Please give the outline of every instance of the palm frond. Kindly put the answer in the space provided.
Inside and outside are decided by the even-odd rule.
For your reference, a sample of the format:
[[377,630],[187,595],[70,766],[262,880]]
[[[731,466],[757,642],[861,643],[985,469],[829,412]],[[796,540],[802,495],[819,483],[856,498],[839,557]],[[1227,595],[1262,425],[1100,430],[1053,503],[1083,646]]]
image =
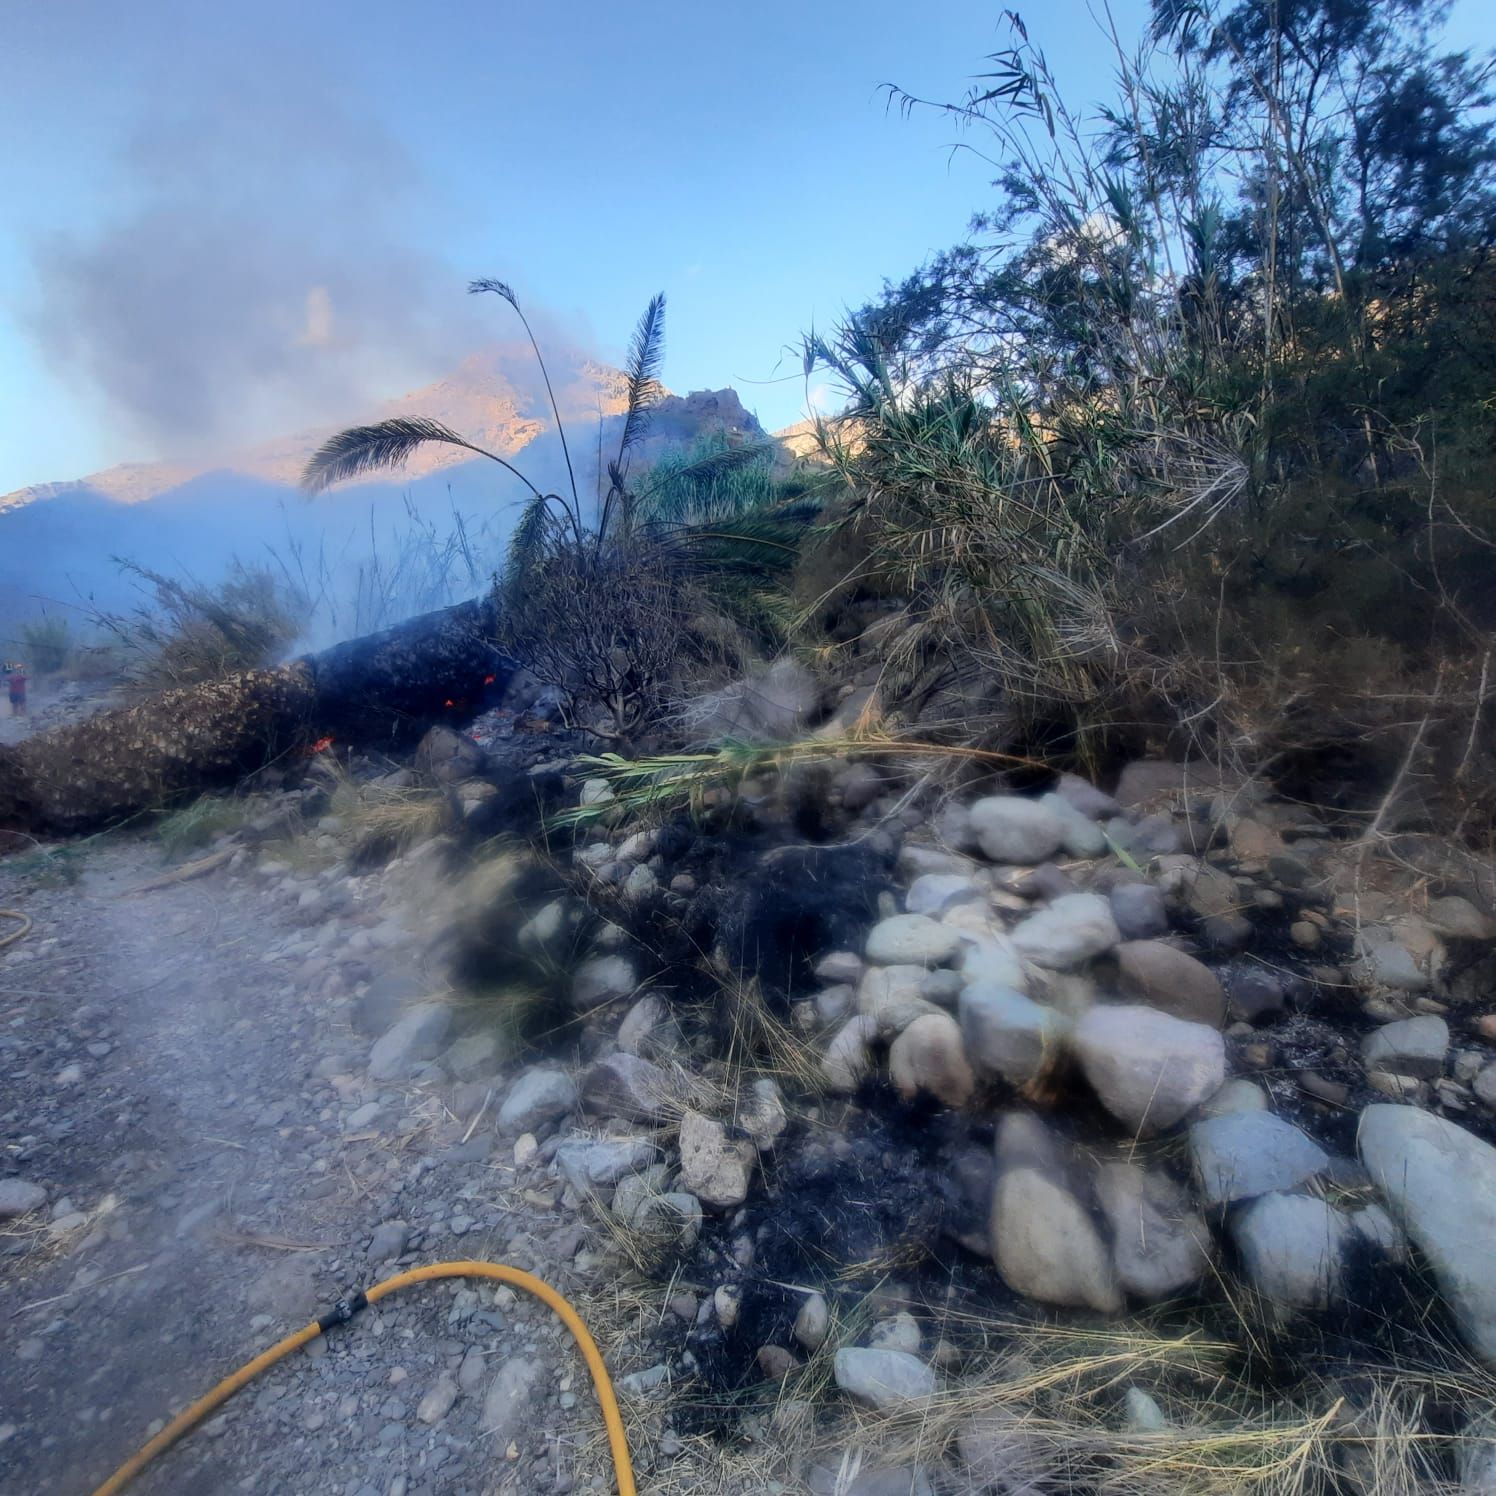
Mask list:
[[508,283],[492,278],[483,278],[469,282],[469,294],[490,293],[496,294],[509,303],[521,320],[542,374],[562,448],[567,469],[572,501],[571,516],[573,528],[579,532],[581,527],[580,499],[564,426],[545,362],[537,341],[514,291]]
[[497,294],[509,303],[516,311],[520,310],[516,295],[512,288],[506,283],[493,278],[481,278],[470,282],[468,289],[470,294],[489,293]]
[[513,607],[522,593],[527,577],[531,576],[543,558],[548,542],[555,532],[555,521],[551,513],[549,496],[542,496],[531,500],[525,507],[512,533],[500,582],[501,594],[506,608]]
[[421,446],[431,441],[449,444],[497,462],[520,479],[534,493],[539,493],[526,477],[504,459],[472,443],[434,419],[418,417],[395,417],[374,424],[349,428],[330,437],[308,460],[300,482],[306,492],[316,494],[339,482],[402,464]]
[[622,467],[628,454],[646,435],[653,406],[657,403],[663,390],[658,377],[663,362],[665,302],[664,293],[657,293],[650,302],[635,329],[626,364],[627,396],[627,411],[617,464]]

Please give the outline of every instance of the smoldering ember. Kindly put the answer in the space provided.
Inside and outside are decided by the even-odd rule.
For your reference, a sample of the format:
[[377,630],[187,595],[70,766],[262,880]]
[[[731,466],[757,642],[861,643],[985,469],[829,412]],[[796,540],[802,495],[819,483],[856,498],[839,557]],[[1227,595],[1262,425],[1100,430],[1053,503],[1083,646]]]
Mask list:
[[[1061,82],[1017,16],[953,104],[890,88],[888,134],[931,129],[1002,165],[964,239],[797,346],[804,419],[772,435],[734,389],[671,393],[664,294],[649,300],[616,367],[580,353],[507,280],[473,280],[465,307],[488,345],[414,393],[237,453],[125,467],[0,498],[0,621],[10,710],[0,735],[0,1491],[407,1495],[635,1490],[679,1496],[1316,1496],[1496,1492],[1496,270],[1496,136],[1488,66],[1421,3],[1235,2],[1123,16],[1090,99]],[[326,291],[274,377],[311,370],[338,301]]]

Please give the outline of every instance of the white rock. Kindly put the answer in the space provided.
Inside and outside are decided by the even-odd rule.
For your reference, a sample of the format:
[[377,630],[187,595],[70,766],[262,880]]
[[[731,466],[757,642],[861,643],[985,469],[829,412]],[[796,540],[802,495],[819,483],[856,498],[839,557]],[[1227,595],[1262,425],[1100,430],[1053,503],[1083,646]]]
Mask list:
[[741,1309],[743,1295],[741,1288],[735,1285],[724,1284],[717,1287],[713,1294],[713,1310],[719,1323],[725,1328],[731,1329],[737,1322]]
[[1364,983],[1373,987],[1381,986],[1408,992],[1424,991],[1430,984],[1428,974],[1420,968],[1411,952],[1395,939],[1374,940],[1377,934],[1385,936],[1387,931],[1369,930],[1363,933],[1358,943],[1363,954],[1357,970]]
[[1120,883],[1112,888],[1109,896],[1114,919],[1124,941],[1154,939],[1167,933],[1169,928],[1167,909],[1163,894],[1156,886],[1145,882]]
[[579,1089],[582,1106],[595,1113],[634,1121],[657,1122],[665,1119],[679,1101],[680,1085],[676,1078],[652,1063],[637,1056],[619,1052],[597,1061],[584,1072]]
[[1000,1274],[1014,1291],[1045,1303],[1088,1308],[1109,1313],[1124,1307],[1109,1252],[1083,1206],[1062,1184],[1030,1167],[1010,1168],[1000,1173],[993,1197],[990,1226],[993,1256]]
[[1449,1043],[1449,1029],[1444,1019],[1429,1014],[1386,1024],[1368,1034],[1362,1044],[1362,1055],[1367,1068],[1417,1078],[1432,1078],[1443,1074],[1445,1058]]
[[847,951],[830,952],[818,961],[813,971],[818,980],[830,986],[849,984],[854,985],[862,979],[865,962],[856,953]]
[[459,1389],[457,1383],[450,1375],[443,1373],[422,1397],[417,1407],[417,1418],[428,1426],[438,1423],[445,1417],[457,1400]]
[[1056,1489],[1052,1446],[1034,1428],[1026,1410],[1017,1413],[1003,1407],[992,1407],[965,1422],[956,1432],[956,1447],[965,1482],[958,1489],[963,1493],[1010,1493],[1014,1496],[1036,1496]]
[[1059,970],[1069,970],[1108,951],[1119,943],[1120,937],[1107,899],[1092,893],[1076,893],[1062,896],[1018,925],[1012,932],[1012,943],[1021,957],[1043,967]]
[[1128,1388],[1124,1400],[1124,1412],[1126,1426],[1130,1432],[1144,1434],[1161,1434],[1169,1431],[1170,1426],[1156,1400],[1144,1390],[1134,1386]]
[[617,855],[620,859],[635,862],[642,862],[649,858],[656,844],[658,833],[652,829],[645,829],[630,834],[618,846]]
[[1382,1206],[1372,1203],[1349,1216],[1350,1224],[1363,1239],[1377,1247],[1392,1261],[1400,1263],[1407,1260],[1409,1245],[1406,1235]]
[[1472,1082],[1472,1088],[1475,1094],[1486,1107],[1496,1111],[1496,1062],[1479,1071]]
[[915,965],[923,967],[941,966],[954,959],[963,946],[960,933],[923,914],[903,914],[880,921],[870,932],[865,949],[866,960],[877,965]]
[[968,808],[967,821],[972,835],[985,856],[995,862],[1031,865],[1046,861],[1059,851],[1064,841],[1065,825],[1053,811],[1033,801],[1011,796],[994,796],[977,800]]
[[543,1378],[543,1368],[539,1362],[514,1356],[499,1368],[485,1396],[480,1421],[483,1432],[492,1438],[500,1450],[521,1432],[529,1419],[531,1404]]
[[11,1177],[0,1179],[0,1221],[17,1218],[41,1207],[47,1202],[47,1192],[43,1187],[33,1182]]
[[1225,1071],[1225,1048],[1221,1033],[1210,1027],[1181,1020],[1145,1006],[1095,1006],[1078,1021],[1072,1033],[1071,1046],[1089,1083],[1110,1113],[1141,1134],[1171,1128],[1221,1087]]
[[1093,820],[1102,821],[1118,814],[1121,809],[1116,799],[1077,775],[1067,773],[1060,776],[1054,793],[1063,799],[1074,809]]
[[1020,992],[1028,991],[1029,980],[1021,958],[1011,940],[1005,935],[994,933],[968,941],[960,960],[959,971],[965,983],[988,983]]
[[968,903],[981,903],[984,899],[984,892],[971,878],[957,874],[929,873],[917,877],[905,894],[905,909],[911,913],[938,917],[957,904]]
[[921,995],[927,970],[920,966],[895,965],[868,968],[859,984],[857,1002],[859,1013],[873,1019],[879,1036],[892,1039],[917,1018],[940,1010]]
[[1016,1086],[1023,1086],[1055,1066],[1070,1025],[1060,1014],[1007,987],[984,982],[967,985],[959,1001],[960,1026],[968,1057],[973,1065]]
[[676,1048],[680,1037],[667,1002],[659,993],[646,993],[633,1004],[618,1027],[617,1040],[620,1049],[626,1053],[647,1057]]
[[692,1110],[686,1110],[680,1124],[681,1177],[685,1188],[709,1205],[723,1208],[740,1204],[747,1197],[757,1150],[750,1141],[730,1138],[723,1124]]
[[1326,1169],[1330,1159],[1323,1149],[1299,1129],[1266,1111],[1242,1111],[1199,1121],[1190,1130],[1190,1149],[1203,1200],[1210,1205],[1221,1205],[1266,1194],[1290,1190]]
[[1052,791],[1041,796],[1037,803],[1054,814],[1062,826],[1062,850],[1072,857],[1086,859],[1100,857],[1108,850],[1105,834],[1095,820],[1074,807],[1067,798]]
[[1167,1176],[1120,1160],[1100,1166],[1096,1178],[1096,1197],[1110,1229],[1118,1281],[1128,1294],[1153,1302],[1172,1297],[1200,1279],[1209,1261],[1209,1233],[1202,1218],[1185,1191]]
[[564,937],[568,936],[575,923],[573,905],[566,899],[556,899],[546,904],[521,926],[515,940],[522,950],[553,955],[559,954]]
[[875,1323],[869,1336],[869,1345],[874,1348],[902,1351],[911,1355],[918,1355],[921,1349],[922,1337],[918,1321],[908,1311],[901,1311],[893,1316]]
[[857,1347],[837,1350],[834,1360],[834,1376],[838,1387],[857,1400],[879,1410],[898,1408],[930,1397],[936,1389],[936,1378],[932,1369],[914,1356],[900,1351]]
[[638,986],[638,976],[632,963],[625,957],[616,954],[595,957],[583,962],[574,973],[572,985],[572,1004],[579,1011],[588,1012],[609,1002],[630,996]]
[[1271,1110],[1269,1097],[1261,1086],[1245,1078],[1237,1077],[1228,1081],[1201,1106],[1199,1114],[1200,1120],[1242,1112]]
[[804,1349],[813,1353],[824,1344],[830,1329],[830,1314],[826,1299],[818,1292],[811,1292],[805,1298],[796,1317],[793,1329],[794,1336]]
[[648,1200],[660,1194],[668,1181],[669,1171],[665,1165],[653,1164],[637,1173],[627,1175],[617,1183],[609,1209],[617,1219],[627,1225],[634,1224],[637,1216]]
[[533,1131],[549,1122],[556,1121],[568,1114],[576,1106],[578,1098],[577,1088],[570,1075],[560,1070],[538,1067],[526,1071],[514,1081],[499,1110],[497,1124],[499,1132],[515,1135]]
[[1496,939],[1496,922],[1463,897],[1451,895],[1431,900],[1425,915],[1431,927],[1440,934],[1453,937],[1480,940]]
[[462,1036],[451,1044],[442,1056],[442,1065],[455,1080],[462,1081],[485,1079],[495,1074],[500,1067],[503,1056],[503,1047],[497,1034],[489,1029]]
[[452,1014],[444,1004],[422,1003],[415,1006],[379,1039],[370,1050],[369,1073],[374,1080],[399,1080],[407,1077],[417,1063],[434,1058],[441,1051],[452,1026]]
[[822,1060],[822,1071],[829,1089],[839,1094],[851,1094],[872,1069],[871,1047],[878,1034],[877,1021],[869,1015],[860,1014],[846,1021],[833,1037]]
[[931,1012],[915,1018],[893,1041],[889,1057],[891,1080],[906,1101],[923,1092],[954,1108],[966,1106],[975,1088],[975,1080],[963,1048],[961,1026],[946,1012]]
[[761,1077],[753,1081],[748,1097],[738,1110],[737,1123],[753,1140],[759,1149],[770,1149],[788,1127],[788,1116],[779,1085],[772,1077]]
[[589,1194],[594,1188],[614,1186],[625,1176],[649,1167],[657,1156],[657,1149],[648,1139],[635,1137],[597,1140],[575,1139],[562,1144],[556,1151],[555,1161],[558,1171],[581,1194]]
[[633,1223],[636,1229],[649,1235],[657,1242],[674,1251],[689,1251],[699,1239],[703,1216],[701,1204],[694,1195],[684,1191],[673,1191],[662,1194],[651,1194],[640,1203],[633,1216]]
[[1496,1149],[1453,1123],[1410,1106],[1377,1103],[1363,1110],[1357,1135],[1360,1157],[1395,1217],[1430,1265],[1440,1290],[1467,1342],[1487,1361],[1496,1364],[1496,1234]]
[[1341,1284],[1343,1252],[1353,1233],[1347,1218],[1324,1201],[1314,1197],[1269,1192],[1256,1200],[1233,1220],[1232,1231],[1247,1277],[1262,1295],[1280,1309],[1326,1309],[1338,1293]]

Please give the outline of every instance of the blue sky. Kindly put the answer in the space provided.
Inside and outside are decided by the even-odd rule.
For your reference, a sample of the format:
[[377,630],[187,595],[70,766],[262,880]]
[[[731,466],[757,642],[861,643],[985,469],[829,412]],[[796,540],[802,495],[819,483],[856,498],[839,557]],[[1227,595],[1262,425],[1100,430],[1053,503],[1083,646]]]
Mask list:
[[[877,85],[893,79],[920,93],[951,98],[1003,38],[1000,7],[971,3],[912,6],[905,0],[765,0],[753,7],[573,0],[573,4],[267,0],[236,7],[159,0],[59,0],[7,11],[0,83],[6,105],[0,147],[0,492],[113,464],[230,446],[437,376],[502,308],[462,295],[471,274],[511,279],[549,337],[616,359],[649,294],[664,288],[670,301],[665,380],[677,390],[734,384],[770,428],[799,418],[804,391],[787,345],[956,238],[985,194],[987,171],[972,155],[950,156],[947,124],[886,114]],[[1070,93],[1090,98],[1107,93],[1112,59],[1083,0],[1054,0],[1024,17]],[[1114,11],[1124,37],[1139,26],[1141,0],[1120,0]],[[1462,44],[1486,42],[1467,1]],[[332,328],[337,356],[311,356]]]

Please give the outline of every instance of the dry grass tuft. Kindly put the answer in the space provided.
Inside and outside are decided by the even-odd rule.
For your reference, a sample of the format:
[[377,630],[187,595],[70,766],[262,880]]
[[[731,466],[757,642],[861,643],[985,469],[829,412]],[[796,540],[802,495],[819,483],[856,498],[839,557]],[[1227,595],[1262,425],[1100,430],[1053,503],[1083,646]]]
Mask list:
[[708,964],[721,990],[721,1008],[728,1030],[723,1052],[729,1095],[735,1099],[748,1095],[752,1079],[765,1076],[775,1079],[787,1097],[814,1098],[823,1094],[827,1086],[821,1055],[809,1039],[794,1030],[770,1010],[755,978],[744,979],[720,954]]
[[427,787],[397,787],[356,782],[341,769],[331,769],[337,778],[330,804],[331,813],[340,818],[351,833],[356,847],[378,844],[394,855],[449,828],[453,818],[453,808],[446,794]]
[[162,818],[156,825],[155,832],[166,859],[170,860],[186,852],[201,849],[223,834],[240,829],[251,813],[251,807],[245,802],[231,797],[204,795],[184,807]]

